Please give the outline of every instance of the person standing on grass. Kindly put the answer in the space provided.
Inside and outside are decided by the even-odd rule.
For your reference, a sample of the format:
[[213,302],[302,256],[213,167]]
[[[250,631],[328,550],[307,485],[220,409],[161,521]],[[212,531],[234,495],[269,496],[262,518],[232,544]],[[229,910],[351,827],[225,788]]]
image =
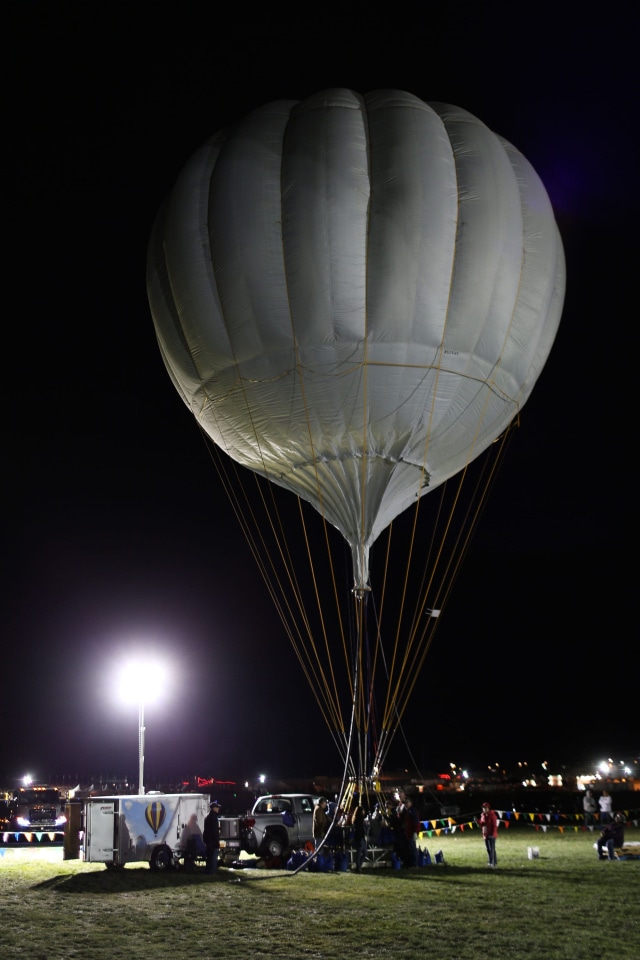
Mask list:
[[406,797],[404,803],[402,812],[399,818],[399,854],[403,862],[404,866],[411,867],[417,865],[417,855],[416,836],[420,829],[420,822],[417,810],[410,797]]
[[216,800],[211,802],[210,807],[210,811],[204,821],[203,840],[206,846],[206,862],[205,873],[212,874],[217,871],[218,864],[220,841],[220,831],[219,816],[220,802]]
[[591,790],[587,790],[583,802],[583,806],[585,822],[585,827],[593,826],[595,822],[595,815],[597,808],[595,797],[593,795]]
[[331,823],[327,810],[328,803],[325,797],[321,797],[314,808],[312,826],[314,847],[317,849],[326,835]]
[[610,822],[612,818],[611,816],[612,808],[612,796],[605,790],[600,797],[598,801],[600,812],[600,823],[604,825]]
[[366,855],[367,845],[365,811],[360,804],[356,808],[353,819],[353,838],[356,855],[356,872],[361,873],[362,869],[362,865]]
[[482,807],[482,812],[478,822],[481,828],[488,856],[488,866],[493,868],[497,866],[496,845],[496,840],[498,832],[498,821],[496,813],[491,808],[489,803],[485,802]]

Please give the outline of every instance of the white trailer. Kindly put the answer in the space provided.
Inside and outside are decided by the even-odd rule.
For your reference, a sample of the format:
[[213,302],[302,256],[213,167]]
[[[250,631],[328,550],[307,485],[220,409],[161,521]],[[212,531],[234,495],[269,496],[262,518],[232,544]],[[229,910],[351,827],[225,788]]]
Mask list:
[[210,796],[198,794],[155,794],[94,797],[83,800],[83,830],[80,855],[86,862],[103,862],[108,867],[120,867],[131,862],[148,862],[152,870],[165,870],[174,866],[187,852],[187,841],[192,840],[188,850],[203,854],[202,832],[205,818],[209,811]]

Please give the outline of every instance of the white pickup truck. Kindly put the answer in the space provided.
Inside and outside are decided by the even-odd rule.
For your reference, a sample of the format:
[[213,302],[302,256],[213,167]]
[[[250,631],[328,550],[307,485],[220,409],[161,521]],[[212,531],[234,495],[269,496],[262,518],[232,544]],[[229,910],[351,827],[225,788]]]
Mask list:
[[313,812],[319,798],[311,794],[270,794],[257,799],[251,812],[244,817],[236,818],[220,817],[221,837],[221,856],[226,860],[239,856],[241,851],[260,856],[275,858],[282,857],[288,850],[302,847],[313,838]]

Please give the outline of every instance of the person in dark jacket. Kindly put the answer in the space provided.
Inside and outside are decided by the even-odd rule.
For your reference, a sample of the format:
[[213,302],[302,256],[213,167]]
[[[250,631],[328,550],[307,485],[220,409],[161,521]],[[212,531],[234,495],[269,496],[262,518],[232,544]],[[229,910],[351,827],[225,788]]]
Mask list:
[[606,824],[597,842],[598,857],[601,861],[606,859],[603,848],[606,846],[609,860],[616,860],[615,849],[623,846],[624,842],[624,818],[622,814],[618,813],[611,822]]
[[361,873],[362,869],[362,865],[366,855],[367,847],[367,828],[364,809],[360,804],[356,808],[353,819],[353,840],[356,853],[356,872]]
[[212,874],[217,870],[220,844],[220,831],[219,816],[220,802],[216,800],[211,802],[210,807],[210,811],[204,822],[203,838],[206,848],[206,862],[205,873]]
[[420,829],[420,822],[418,812],[410,797],[405,797],[399,814],[398,833],[398,853],[404,866],[412,867],[417,865],[417,855],[416,836]]
[[327,810],[328,803],[325,797],[321,797],[314,808],[312,824],[313,838],[314,846],[317,849],[327,833],[331,825],[331,821],[328,815]]

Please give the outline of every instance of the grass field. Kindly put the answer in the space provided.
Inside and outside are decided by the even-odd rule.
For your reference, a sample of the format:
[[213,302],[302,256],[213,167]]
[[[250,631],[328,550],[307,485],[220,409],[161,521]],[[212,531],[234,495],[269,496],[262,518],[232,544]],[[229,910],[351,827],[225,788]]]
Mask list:
[[[594,833],[544,833],[521,827],[499,833],[497,871],[486,869],[483,843],[476,831],[420,841],[433,853],[442,848],[445,865],[399,870],[376,868],[361,873],[319,873],[221,869],[213,878],[199,872],[152,873],[147,866],[133,865],[110,872],[101,865],[31,858],[27,852],[0,858],[0,957],[36,960],[138,960],[207,960],[211,958],[361,958],[387,957],[444,960],[589,960],[602,955],[628,960],[640,959],[640,861],[599,862],[593,849]],[[528,860],[527,846],[539,847],[539,859]],[[640,829],[629,829],[626,840],[640,841]]]

